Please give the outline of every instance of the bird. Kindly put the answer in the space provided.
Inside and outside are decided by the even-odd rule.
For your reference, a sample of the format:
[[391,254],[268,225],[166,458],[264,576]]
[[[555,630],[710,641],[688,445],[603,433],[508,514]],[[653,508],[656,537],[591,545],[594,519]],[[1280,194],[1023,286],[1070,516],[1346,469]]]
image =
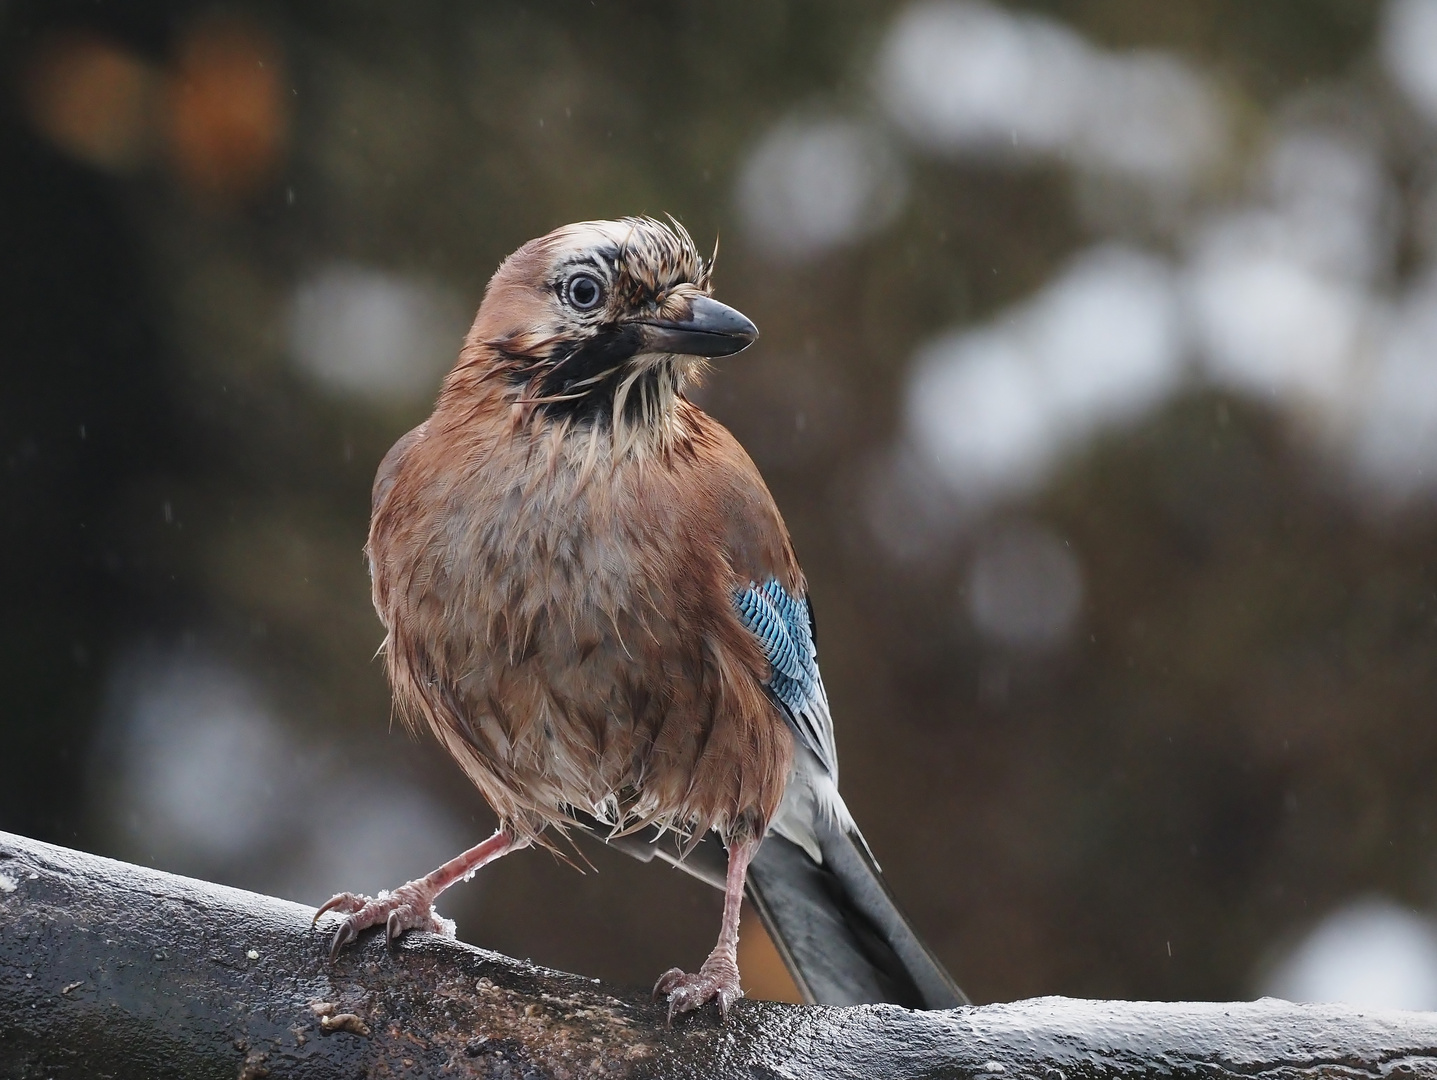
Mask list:
[[781,513],[754,463],[733,435],[688,396],[714,359],[742,352],[759,337],[752,320],[713,298],[713,266],[676,218],[629,217],[569,224],[522,245],[497,268],[429,418],[398,440],[377,469],[367,546],[374,605],[386,631],[381,649],[397,712],[414,732],[430,731],[479,790],[499,819],[494,834],[427,875],[375,896],[339,892],[315,913],[338,913],[331,958],[371,927],[382,926],[390,943],[410,929],[454,934],[433,906],[440,892],[503,855],[586,832],[641,859],[663,858],[724,891],[717,945],[696,970],[668,969],[653,987],[673,1018],[715,1002],[723,1017],[742,994],[737,951],[741,904],[747,893],[807,1001],[835,1004],[886,1001],[917,1008],[949,1008],[968,1000],[900,912],[838,789],[838,762],[829,703],[818,668],[812,600]]

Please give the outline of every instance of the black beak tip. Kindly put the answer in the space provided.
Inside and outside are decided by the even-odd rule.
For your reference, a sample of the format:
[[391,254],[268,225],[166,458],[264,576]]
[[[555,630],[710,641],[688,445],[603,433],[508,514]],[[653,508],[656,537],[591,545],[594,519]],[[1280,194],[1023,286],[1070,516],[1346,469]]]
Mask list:
[[690,317],[683,320],[646,322],[643,326],[646,345],[653,351],[713,358],[735,354],[748,347],[759,335],[758,329],[752,321],[735,309],[705,296],[693,298]]
[[743,340],[745,344],[751,343],[760,335],[757,326],[744,314],[729,306],[705,296],[698,296],[692,300],[692,312],[689,322],[691,328],[724,335]]

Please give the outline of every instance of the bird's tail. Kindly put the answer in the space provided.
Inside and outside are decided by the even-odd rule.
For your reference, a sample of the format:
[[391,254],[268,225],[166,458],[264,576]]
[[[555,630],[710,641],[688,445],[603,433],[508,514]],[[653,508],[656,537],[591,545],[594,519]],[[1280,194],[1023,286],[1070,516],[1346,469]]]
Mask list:
[[824,861],[816,863],[803,848],[782,836],[770,833],[749,867],[748,895],[806,1000],[835,1005],[887,1002],[911,1008],[940,1009],[969,1004],[967,997],[920,938],[899,909],[861,836],[835,823],[821,823],[814,832]]
[[[838,1005],[886,1002],[911,1008],[940,1009],[969,1004],[969,1000],[917,934],[897,906],[861,835],[836,823],[820,822],[813,828],[823,862],[815,862],[803,848],[773,831],[764,840],[748,869],[748,896],[805,999],[814,1003]],[[722,890],[728,857],[717,835],[712,833],[686,853],[671,833],[664,836],[652,830],[624,836],[607,836],[608,842],[645,861],[657,856]],[[604,829],[591,827],[603,839]]]

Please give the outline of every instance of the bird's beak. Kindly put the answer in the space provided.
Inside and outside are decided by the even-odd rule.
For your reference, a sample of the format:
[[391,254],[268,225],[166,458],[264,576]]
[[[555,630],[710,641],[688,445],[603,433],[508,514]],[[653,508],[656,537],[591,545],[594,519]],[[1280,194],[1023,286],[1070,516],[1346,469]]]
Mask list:
[[642,345],[641,352],[707,357],[719,357],[737,353],[748,347],[759,335],[754,323],[737,310],[705,296],[693,296],[690,317],[682,320],[646,320],[637,324]]

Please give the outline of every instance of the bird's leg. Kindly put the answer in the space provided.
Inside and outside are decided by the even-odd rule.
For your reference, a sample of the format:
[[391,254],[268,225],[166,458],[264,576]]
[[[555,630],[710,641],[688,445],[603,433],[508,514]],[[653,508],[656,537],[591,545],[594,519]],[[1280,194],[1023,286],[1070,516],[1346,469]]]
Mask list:
[[717,1000],[721,1012],[725,1017],[732,1002],[743,996],[737,962],[738,933],[748,865],[758,846],[758,840],[745,839],[729,845],[723,916],[719,938],[713,950],[697,972],[690,975],[677,968],[666,971],[657,981],[653,996],[668,995],[668,1018],[671,1023],[674,1014],[694,1010],[711,1000]]
[[335,895],[315,912],[314,923],[326,912],[334,910],[346,916],[335,934],[330,951],[331,960],[363,930],[384,923],[388,941],[393,941],[407,929],[421,929],[453,937],[453,923],[437,915],[432,906],[436,897],[456,881],[466,879],[483,866],[514,850],[527,846],[529,842],[501,828],[489,838],[452,859],[424,877],[409,882],[390,892],[382,892],[375,898],[346,892]]

